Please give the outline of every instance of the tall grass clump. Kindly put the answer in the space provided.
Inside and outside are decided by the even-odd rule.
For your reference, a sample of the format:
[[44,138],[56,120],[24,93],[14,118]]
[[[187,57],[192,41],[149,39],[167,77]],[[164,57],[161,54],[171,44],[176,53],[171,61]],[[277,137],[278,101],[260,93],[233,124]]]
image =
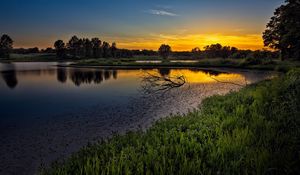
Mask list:
[[255,85],[251,85],[238,92],[231,93],[225,96],[216,96],[206,99],[199,110],[190,113],[184,116],[173,116],[158,122],[146,132],[134,132],[121,136],[116,136],[106,141],[86,147],[63,162],[54,164],[51,168],[43,170],[40,174],[159,174],[275,174],[300,174],[300,168],[300,100],[300,70],[292,70],[284,76],[262,82]]

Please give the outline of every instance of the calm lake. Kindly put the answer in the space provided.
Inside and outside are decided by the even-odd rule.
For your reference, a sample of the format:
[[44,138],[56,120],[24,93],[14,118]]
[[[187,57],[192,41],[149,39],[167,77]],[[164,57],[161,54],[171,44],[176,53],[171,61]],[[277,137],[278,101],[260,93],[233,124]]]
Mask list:
[[[110,136],[114,133],[124,133],[129,130],[146,129],[154,122],[171,114],[185,113],[198,107],[203,99],[212,95],[223,94],[238,90],[246,85],[273,77],[277,73],[258,71],[248,71],[225,69],[174,69],[170,68],[152,69],[115,69],[93,68],[81,68],[63,67],[69,63],[39,63],[0,63],[0,138],[1,142],[0,149],[0,174],[31,174],[42,166],[48,166],[51,161],[67,156],[88,143]],[[149,85],[147,81],[149,75],[174,77],[185,76],[186,82],[182,87],[170,89],[165,92],[161,91],[151,94],[145,94],[145,85]]]

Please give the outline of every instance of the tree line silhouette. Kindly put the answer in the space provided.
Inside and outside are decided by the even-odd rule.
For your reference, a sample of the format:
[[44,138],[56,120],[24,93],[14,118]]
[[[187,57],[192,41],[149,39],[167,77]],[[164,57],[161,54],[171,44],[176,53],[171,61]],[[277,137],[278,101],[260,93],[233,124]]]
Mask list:
[[55,41],[54,46],[57,56],[57,57],[62,59],[65,58],[73,58],[77,59],[84,58],[125,58],[131,57],[133,56],[131,51],[127,49],[118,49],[116,44],[114,41],[111,45],[107,42],[103,41],[103,42],[98,38],[94,38],[90,39],[86,38],[79,38],[76,36],[74,36],[65,44],[63,40],[59,40]]
[[57,57],[62,60],[67,59],[74,59],[97,58],[131,58],[135,56],[160,56],[165,59],[169,58],[171,56],[175,58],[190,58],[194,59],[213,58],[234,58],[239,59],[248,58],[261,59],[259,58],[275,59],[280,57],[280,50],[270,51],[272,50],[258,50],[254,51],[250,50],[241,50],[235,47],[223,46],[218,43],[205,46],[202,51],[198,46],[190,51],[172,51],[171,47],[166,44],[162,44],[158,50],[159,51],[149,50],[138,50],[118,49],[115,43],[110,44],[97,38],[92,38],[91,40],[86,38],[80,39],[76,36],[74,36],[66,43],[61,40],[57,40],[54,44],[54,48],[48,48],[41,50],[37,47],[25,49],[23,48],[19,48],[13,49],[13,41],[8,35],[4,35],[1,37],[1,41],[0,58],[9,58],[10,53],[25,54],[45,53],[52,54],[56,53]]

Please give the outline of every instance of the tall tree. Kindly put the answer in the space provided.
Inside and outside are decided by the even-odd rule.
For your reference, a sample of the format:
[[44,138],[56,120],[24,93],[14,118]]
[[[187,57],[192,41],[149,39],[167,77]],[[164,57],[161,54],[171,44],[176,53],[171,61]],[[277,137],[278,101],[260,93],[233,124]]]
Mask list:
[[85,39],[83,39],[85,52],[85,57],[87,58],[91,58],[93,54],[93,46],[91,41],[87,38]]
[[102,57],[101,41],[99,38],[92,38],[91,40],[93,52],[93,56],[94,58],[98,58]]
[[287,58],[295,58],[300,59],[300,4],[300,0],[286,0],[286,3],[275,10],[274,15],[271,19],[266,28],[265,32],[263,33],[264,45],[274,49],[281,50],[281,57],[283,60]]
[[54,44],[54,45],[56,52],[58,58],[64,58],[65,56],[65,43],[61,40],[57,40]]
[[159,49],[158,51],[160,56],[164,59],[166,60],[168,58],[172,51],[170,46],[165,44],[162,44]]
[[13,47],[13,40],[7,35],[5,34],[1,36],[0,41],[0,59],[1,57],[4,58],[9,58],[10,56],[11,51]]
[[108,43],[104,41],[102,45],[103,55],[104,58],[106,58],[110,56],[110,47],[109,43]]
[[71,54],[74,58],[78,56],[79,48],[80,47],[79,44],[79,38],[76,36],[74,36],[69,40],[68,45],[68,49],[69,49]]
[[81,39],[81,37],[78,41],[78,57],[80,58],[85,57],[86,53],[85,54],[86,49],[85,51],[85,46],[84,39]]
[[110,47],[111,54],[113,58],[116,58],[117,54],[117,50],[118,50],[115,42],[113,42],[111,48]]

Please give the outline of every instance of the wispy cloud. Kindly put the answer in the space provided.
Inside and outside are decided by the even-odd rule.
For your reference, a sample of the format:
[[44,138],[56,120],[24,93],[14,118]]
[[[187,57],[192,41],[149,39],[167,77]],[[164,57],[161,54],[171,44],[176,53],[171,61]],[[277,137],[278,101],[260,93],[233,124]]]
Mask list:
[[179,16],[179,15],[174,13],[163,10],[159,10],[151,9],[144,12],[154,15],[165,16],[171,16],[172,17]]

